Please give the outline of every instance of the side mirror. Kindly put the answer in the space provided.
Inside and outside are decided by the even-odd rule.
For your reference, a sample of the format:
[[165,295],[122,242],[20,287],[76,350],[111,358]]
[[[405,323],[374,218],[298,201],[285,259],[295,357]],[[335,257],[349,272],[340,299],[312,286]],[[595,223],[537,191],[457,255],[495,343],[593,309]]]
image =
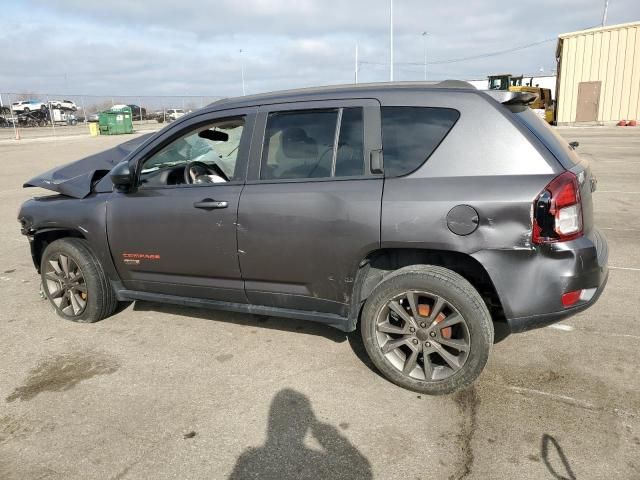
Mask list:
[[569,143],[569,146],[573,149],[575,150],[579,145],[579,142],[577,141],[573,141]]
[[132,181],[131,176],[131,172],[127,161],[123,161],[119,163],[111,170],[110,175],[111,180],[114,185],[116,190],[121,191],[127,191],[131,187]]

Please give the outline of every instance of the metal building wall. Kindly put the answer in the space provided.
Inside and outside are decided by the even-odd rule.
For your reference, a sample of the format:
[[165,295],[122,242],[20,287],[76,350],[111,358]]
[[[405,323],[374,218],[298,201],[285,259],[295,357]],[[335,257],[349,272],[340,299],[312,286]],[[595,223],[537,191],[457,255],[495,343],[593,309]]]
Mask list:
[[560,35],[558,46],[559,73],[556,120],[559,125],[576,122],[576,111],[578,107],[578,90],[580,82],[601,81],[597,113],[597,122],[611,122],[623,119],[638,119],[640,115],[640,22],[616,25]]

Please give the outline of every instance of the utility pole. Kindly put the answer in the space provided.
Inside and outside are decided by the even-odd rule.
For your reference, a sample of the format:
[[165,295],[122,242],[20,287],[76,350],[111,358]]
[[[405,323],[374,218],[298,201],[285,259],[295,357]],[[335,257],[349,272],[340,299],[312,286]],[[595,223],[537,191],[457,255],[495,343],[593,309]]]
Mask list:
[[390,81],[393,82],[394,78],[394,52],[393,29],[393,0],[390,0]]
[[603,26],[603,28],[606,24],[607,14],[609,1],[607,0],[605,0],[604,4],[604,8],[601,26]]
[[424,51],[424,81],[427,81],[427,35],[429,35],[428,31],[424,31],[422,32]]
[[246,94],[245,86],[244,71],[244,65],[243,54],[242,56],[243,51],[241,48],[239,51],[240,55],[241,67],[241,71],[242,89],[242,93],[244,97]]
[[355,67],[354,72],[355,84],[358,84],[358,71],[359,67],[358,52],[358,42],[356,42],[355,49]]

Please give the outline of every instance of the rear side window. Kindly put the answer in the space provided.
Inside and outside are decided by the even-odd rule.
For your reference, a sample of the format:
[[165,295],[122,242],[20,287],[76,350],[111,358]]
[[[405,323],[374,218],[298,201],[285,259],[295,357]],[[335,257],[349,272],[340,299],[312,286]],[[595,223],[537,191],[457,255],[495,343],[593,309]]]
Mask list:
[[382,107],[382,134],[385,176],[392,177],[406,175],[416,170],[425,162],[445,137],[459,118],[460,114],[457,110],[442,108],[420,107]]
[[268,116],[261,161],[260,178],[264,180],[283,179],[303,179],[354,176],[364,175],[363,120],[362,108],[356,108],[337,108],[318,110],[302,110],[270,113]]

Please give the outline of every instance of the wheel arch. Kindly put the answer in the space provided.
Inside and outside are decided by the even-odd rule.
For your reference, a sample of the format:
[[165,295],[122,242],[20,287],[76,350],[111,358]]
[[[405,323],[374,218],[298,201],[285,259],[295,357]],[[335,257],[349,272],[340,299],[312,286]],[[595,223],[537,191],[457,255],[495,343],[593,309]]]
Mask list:
[[478,292],[487,306],[494,324],[496,342],[506,338],[509,331],[501,301],[493,282],[487,271],[481,263],[470,255],[455,251],[417,248],[386,248],[373,251],[360,261],[352,296],[350,320],[354,329],[366,300],[377,285],[393,272],[401,268],[413,265],[435,265],[450,269],[465,278]]
[[30,240],[31,252],[32,258],[36,269],[40,274],[40,266],[43,252],[49,244],[59,239],[66,238],[78,238],[86,240],[85,235],[78,229],[57,227],[55,228],[47,228],[41,229],[35,232]]

